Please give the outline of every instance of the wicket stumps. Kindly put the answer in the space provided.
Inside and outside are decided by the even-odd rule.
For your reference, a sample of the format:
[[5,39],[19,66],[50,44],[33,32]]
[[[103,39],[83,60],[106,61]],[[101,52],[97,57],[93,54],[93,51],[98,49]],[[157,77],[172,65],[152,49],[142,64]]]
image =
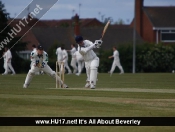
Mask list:
[[[64,85],[64,72],[65,74],[64,66],[64,62],[60,62],[56,61],[56,88],[58,88],[58,76],[59,76],[63,83]],[[59,83],[59,88],[63,87],[63,85],[61,85],[60,81]],[[59,68],[58,69],[58,67],[59,67]]]

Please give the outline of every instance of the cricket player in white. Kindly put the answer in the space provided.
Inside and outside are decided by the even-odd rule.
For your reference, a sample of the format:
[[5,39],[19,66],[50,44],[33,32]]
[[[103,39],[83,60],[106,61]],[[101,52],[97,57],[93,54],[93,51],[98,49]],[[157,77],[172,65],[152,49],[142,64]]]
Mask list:
[[57,59],[58,62],[62,62],[63,58],[62,47],[58,47],[56,51]]
[[120,70],[120,74],[123,74],[124,72],[124,71],[120,63],[119,54],[118,49],[117,51],[116,47],[113,47],[113,55],[108,57],[110,60],[110,58],[114,58],[113,63],[111,69],[109,73],[112,75],[112,74],[114,71],[116,66],[118,66],[119,70]]
[[11,63],[12,55],[10,50],[6,47],[5,48],[5,67],[6,65],[5,73],[2,75],[7,75],[9,71],[9,69],[12,71],[12,75],[15,75],[16,74],[13,67],[12,67]]
[[90,42],[92,41],[87,40],[83,40],[83,37],[81,36],[76,36],[75,40],[78,45],[78,49],[79,53],[83,56],[85,63],[87,78],[87,82],[85,86],[86,88],[90,87],[91,89],[95,89],[97,78],[97,72],[99,65],[99,59],[95,53],[94,54],[93,48],[99,48],[101,46],[102,42],[102,40],[96,40],[95,43]]
[[62,60],[64,63],[64,69],[65,67],[68,71],[68,74],[72,74],[72,72],[68,65],[68,56],[67,52],[63,47],[62,53],[63,51],[63,60]]
[[81,73],[84,67],[84,62],[85,64],[83,57],[79,52],[80,51],[76,51],[74,54],[75,57],[78,64],[78,73],[75,75],[79,76]]
[[63,52],[64,46],[60,46],[62,47],[58,47],[56,51],[57,59],[57,63],[58,61],[59,67],[62,69],[60,70],[62,73],[63,69],[63,65],[61,65],[61,62],[63,62]]
[[3,52],[4,65],[5,66],[3,66],[5,70],[3,74],[1,75],[5,75],[5,71],[7,70],[9,74],[10,70],[9,68],[7,69],[6,56],[6,52]]
[[32,66],[28,73],[26,77],[25,82],[23,86],[23,88],[27,88],[29,86],[32,79],[36,72],[43,71],[48,75],[55,79],[56,77],[57,75],[58,80],[58,81],[64,88],[68,88],[69,87],[65,84],[63,84],[63,83],[59,76],[58,77],[57,74],[47,65],[48,59],[48,55],[44,50],[43,52],[43,48],[40,44],[37,48],[37,50],[32,52],[31,54],[32,60]]
[[76,60],[74,53],[76,52],[76,49],[74,44],[71,44],[71,48],[72,48],[70,51],[72,57],[71,61],[71,65],[73,68],[73,73],[76,74],[77,73],[77,69]]

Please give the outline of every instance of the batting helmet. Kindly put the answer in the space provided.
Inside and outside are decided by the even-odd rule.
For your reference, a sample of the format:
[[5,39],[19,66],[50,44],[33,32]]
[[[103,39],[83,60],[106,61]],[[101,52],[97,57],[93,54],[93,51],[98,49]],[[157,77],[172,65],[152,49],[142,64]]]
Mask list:
[[76,43],[78,43],[82,41],[83,41],[83,37],[81,36],[76,36],[75,39]]

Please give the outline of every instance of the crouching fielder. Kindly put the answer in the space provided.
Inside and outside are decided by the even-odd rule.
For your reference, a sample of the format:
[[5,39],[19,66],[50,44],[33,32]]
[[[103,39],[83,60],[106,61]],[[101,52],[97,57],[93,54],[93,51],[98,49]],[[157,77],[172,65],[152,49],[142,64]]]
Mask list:
[[99,59],[95,53],[94,54],[93,48],[101,47],[99,45],[103,44],[101,40],[96,40],[95,43],[90,42],[92,41],[87,40],[83,40],[83,37],[81,36],[76,36],[75,40],[78,45],[78,50],[81,55],[82,55],[85,62],[86,71],[87,77],[87,82],[85,86],[86,88],[90,87],[91,89],[95,89],[97,77],[97,72],[99,65]]
[[36,72],[43,71],[48,75],[55,79],[56,77],[57,76],[58,82],[62,85],[63,85],[64,88],[68,88],[69,87],[65,84],[63,84],[63,83],[59,76],[58,77],[57,74],[47,65],[48,59],[48,55],[44,50],[43,52],[43,48],[40,44],[37,48],[37,50],[32,52],[31,54],[32,62],[31,68],[28,73],[26,77],[25,82],[23,86],[23,88],[27,88],[30,84],[31,81]]

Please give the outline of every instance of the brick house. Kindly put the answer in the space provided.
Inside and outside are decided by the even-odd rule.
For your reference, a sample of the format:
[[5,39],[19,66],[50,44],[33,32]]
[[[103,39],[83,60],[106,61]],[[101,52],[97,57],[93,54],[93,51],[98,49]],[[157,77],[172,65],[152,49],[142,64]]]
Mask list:
[[170,43],[170,44],[175,42],[175,6],[155,7],[157,6],[150,7],[146,7],[143,5],[144,1],[145,0],[135,0],[135,17],[132,23],[131,22],[131,26],[132,28],[134,24],[134,20],[136,20],[136,30],[141,37],[142,37],[144,41],[154,43],[161,43],[159,42],[166,43]]

